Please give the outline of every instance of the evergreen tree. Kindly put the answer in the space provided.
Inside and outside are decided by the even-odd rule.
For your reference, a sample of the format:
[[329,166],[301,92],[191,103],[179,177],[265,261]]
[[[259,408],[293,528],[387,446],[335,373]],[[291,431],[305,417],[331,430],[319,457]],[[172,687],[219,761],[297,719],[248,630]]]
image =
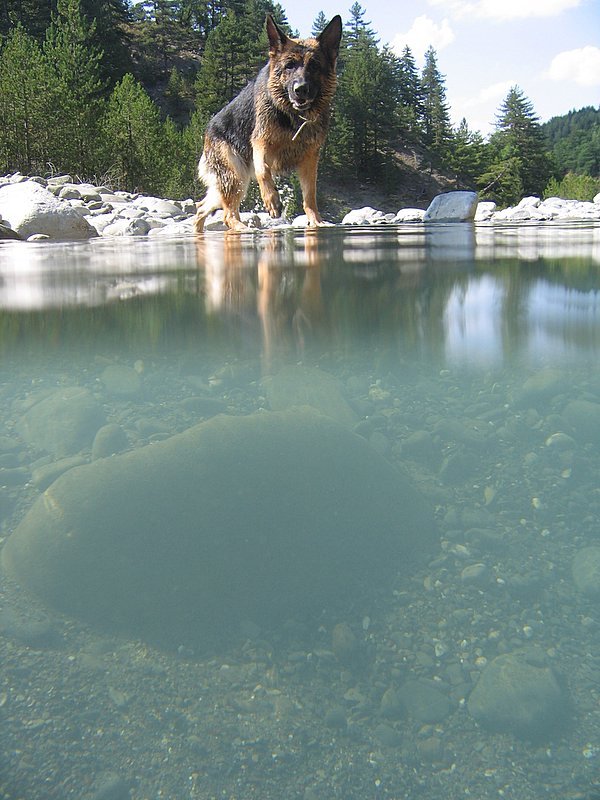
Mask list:
[[328,20],[323,11],[320,11],[314,21],[312,27],[311,32],[311,36],[316,37],[323,31],[327,24]]
[[431,46],[425,54],[425,62],[421,78],[421,85],[423,100],[423,142],[438,158],[444,159],[448,152],[448,146],[451,139],[451,128],[448,105],[446,101],[445,80],[438,68],[436,52]]
[[0,40],[10,32],[13,27],[21,26],[28,34],[39,41],[43,40],[45,32],[51,21],[51,14],[54,4],[45,0],[4,0],[0,5]]
[[47,169],[51,156],[49,136],[52,127],[50,122],[55,116],[57,99],[49,67],[36,40],[27,34],[21,25],[12,29],[0,54],[0,172],[19,170],[27,174],[44,173]]
[[410,48],[405,46],[399,61],[399,97],[401,122],[403,133],[415,137],[419,136],[421,120],[424,116],[424,105],[422,88],[420,78],[414,57]]
[[52,150],[56,165],[60,170],[72,172],[80,176],[93,174],[98,165],[95,137],[102,108],[102,97],[105,87],[100,77],[102,53],[91,43],[95,29],[95,23],[88,24],[81,11],[80,0],[58,0],[57,12],[49,29],[44,44],[44,53],[53,71],[53,84],[60,99],[52,130],[53,141]]
[[482,136],[478,131],[474,132],[470,130],[465,118],[453,132],[451,146],[447,158],[447,164],[455,173],[460,181],[474,187],[477,176],[481,175],[485,167],[486,147]]
[[230,9],[208,37],[201,66],[196,81],[196,110],[205,117],[209,118],[240,92],[256,70],[256,37],[252,42],[247,30],[239,22],[234,12]]
[[81,0],[81,10],[89,26],[89,45],[98,52],[102,53],[100,68],[100,77],[105,85],[112,85],[133,67],[130,52],[131,42],[127,30],[131,18],[126,0]]
[[[501,195],[502,202],[513,203],[518,201],[523,194],[541,196],[550,176],[551,164],[544,135],[532,105],[516,85],[511,88],[497,115],[496,132],[491,136],[489,146],[493,156],[493,163],[498,173],[497,185],[492,184],[491,189],[497,193],[499,186],[505,185]],[[506,187],[506,175],[513,176],[516,172],[519,181],[513,180],[513,187]],[[480,185],[489,176],[483,176],[479,181]]]
[[105,143],[105,158],[110,160],[109,172],[116,173],[119,185],[131,191],[145,191],[149,193],[160,193],[164,169],[168,161],[168,155],[164,153],[163,130],[158,109],[142,87],[131,74],[126,74],[122,80],[116,85],[109,99],[101,125]]

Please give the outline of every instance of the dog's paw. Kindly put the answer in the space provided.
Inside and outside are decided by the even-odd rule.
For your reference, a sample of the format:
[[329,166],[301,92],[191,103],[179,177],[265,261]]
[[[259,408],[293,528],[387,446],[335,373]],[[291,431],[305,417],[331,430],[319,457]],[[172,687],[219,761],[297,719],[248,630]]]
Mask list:
[[283,210],[283,205],[278,195],[269,198],[265,203],[265,207],[269,214],[273,218],[278,218],[282,216]]

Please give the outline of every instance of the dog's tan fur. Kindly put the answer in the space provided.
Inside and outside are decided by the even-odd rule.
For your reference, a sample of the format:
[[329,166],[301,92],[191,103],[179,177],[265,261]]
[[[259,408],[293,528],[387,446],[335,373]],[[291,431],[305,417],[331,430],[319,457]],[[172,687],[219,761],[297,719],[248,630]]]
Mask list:
[[316,185],[319,156],[328,129],[331,105],[336,85],[335,67],[341,34],[341,20],[339,16],[334,17],[319,37],[300,40],[287,37],[268,14],[266,24],[269,41],[269,62],[252,82],[210,121],[205,134],[204,149],[198,168],[199,176],[207,188],[206,196],[198,205],[194,228],[202,232],[206,217],[217,208],[223,208],[225,224],[232,230],[245,230],[246,226],[240,221],[239,209],[252,177],[256,178],[265,207],[272,217],[281,216],[282,206],[274,181],[274,176],[296,170],[300,181],[304,208],[310,226],[323,222],[317,208]]

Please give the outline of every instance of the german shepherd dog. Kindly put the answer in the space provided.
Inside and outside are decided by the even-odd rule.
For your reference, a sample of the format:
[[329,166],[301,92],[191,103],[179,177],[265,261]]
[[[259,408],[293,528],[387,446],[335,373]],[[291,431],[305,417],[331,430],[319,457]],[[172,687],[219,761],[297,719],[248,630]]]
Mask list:
[[342,31],[341,17],[336,15],[317,38],[299,40],[288,37],[277,25],[271,16],[267,14],[266,27],[269,43],[269,61],[254,79],[226,106],[212,118],[206,129],[203,154],[198,165],[198,176],[207,187],[206,197],[198,204],[195,225],[196,232],[202,232],[206,217],[217,208],[223,208],[225,224],[232,230],[247,230],[240,218],[239,209],[252,177],[256,177],[265,207],[272,217],[280,217],[283,208],[272,176],[297,170],[303,197],[303,205],[310,226],[322,223],[316,200],[316,183],[319,155],[327,133],[331,104],[336,84],[335,68]]

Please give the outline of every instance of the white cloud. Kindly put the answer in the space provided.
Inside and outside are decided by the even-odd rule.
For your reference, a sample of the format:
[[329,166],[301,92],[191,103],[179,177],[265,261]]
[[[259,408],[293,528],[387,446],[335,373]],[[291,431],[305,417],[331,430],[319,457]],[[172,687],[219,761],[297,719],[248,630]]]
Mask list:
[[589,45],[581,48],[561,52],[554,57],[547,72],[543,76],[556,81],[569,81],[582,86],[593,86],[600,85],[600,48]]
[[447,19],[443,19],[441,23],[437,23],[426,15],[421,15],[414,20],[410,29],[405,33],[399,33],[394,36],[391,46],[399,55],[407,44],[418,60],[430,46],[438,52],[454,41],[455,35]]
[[470,129],[480,131],[484,136],[492,133],[495,128],[495,120],[501,105],[511,88],[517,82],[513,80],[506,80],[483,87],[473,95],[467,96],[453,95],[449,97],[454,124],[458,124],[463,117],[467,118]]
[[498,102],[498,106],[506,98],[511,88],[515,85],[515,81],[502,81],[490,85],[479,90],[477,94],[460,102],[463,108],[489,107],[490,103]]
[[432,5],[445,7],[454,17],[462,17],[469,15],[500,21],[557,16],[568,10],[579,6],[583,0],[476,0],[469,2],[469,0],[429,0]]

